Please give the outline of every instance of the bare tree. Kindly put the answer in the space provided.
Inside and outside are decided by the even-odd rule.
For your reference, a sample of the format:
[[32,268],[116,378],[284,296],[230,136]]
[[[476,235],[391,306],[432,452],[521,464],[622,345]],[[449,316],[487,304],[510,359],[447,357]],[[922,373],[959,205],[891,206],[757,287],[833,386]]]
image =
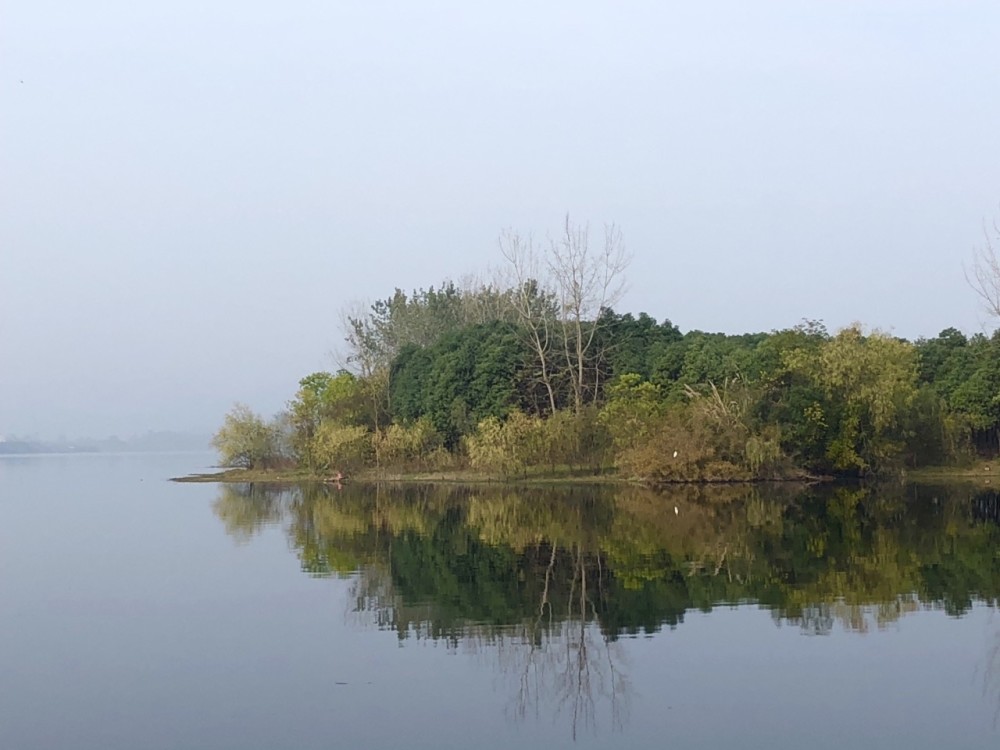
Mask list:
[[1000,224],[995,218],[991,226],[984,225],[984,244],[975,250],[973,257],[971,268],[965,268],[965,277],[967,282],[979,298],[984,310],[991,318],[1000,321],[1000,258],[997,247],[1000,242]]
[[541,265],[531,236],[524,237],[513,230],[506,230],[500,234],[499,244],[501,254],[507,262],[509,274],[510,302],[521,330],[530,348],[537,359],[538,369],[536,377],[546,390],[551,412],[556,412],[556,401],[553,383],[553,354],[557,324],[557,310],[553,297],[540,285]]
[[[588,364],[599,329],[599,319],[602,311],[617,304],[625,290],[624,272],[630,260],[625,248],[622,233],[615,224],[605,225],[603,243],[599,249],[591,250],[589,225],[577,226],[566,215],[563,233],[559,240],[550,240],[550,250],[547,257],[548,267],[560,304],[563,347],[567,371],[570,375],[575,409],[579,414],[588,394]],[[596,367],[590,395],[593,400],[597,395]]]
[[630,260],[619,228],[615,224],[605,225],[603,242],[599,248],[591,248],[589,225],[574,225],[567,214],[560,238],[550,239],[546,249],[539,253],[530,236],[525,237],[512,230],[502,232],[499,241],[501,253],[507,264],[512,301],[519,323],[538,362],[538,380],[546,387],[551,411],[556,411],[555,383],[564,379],[569,383],[574,407],[579,414],[588,399],[596,399],[598,387],[594,345],[599,340],[600,314],[619,301],[625,289],[624,272]]

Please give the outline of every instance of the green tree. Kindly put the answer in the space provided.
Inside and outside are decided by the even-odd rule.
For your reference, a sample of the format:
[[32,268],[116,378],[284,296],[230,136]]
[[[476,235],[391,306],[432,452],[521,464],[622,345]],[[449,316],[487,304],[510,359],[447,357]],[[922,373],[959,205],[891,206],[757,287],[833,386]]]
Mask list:
[[824,392],[825,399],[817,418],[829,425],[831,438],[827,445],[826,455],[833,470],[863,473],[884,471],[901,458],[905,444],[902,423],[917,394],[917,354],[913,345],[877,331],[865,335],[858,324],[843,330],[821,346],[817,357],[806,356],[801,349],[788,352],[787,363],[792,370],[803,374]]
[[393,406],[393,417],[397,422],[410,423],[423,417],[429,418],[450,449],[456,447],[461,437],[474,429],[477,423],[488,416],[502,417],[520,405],[525,395],[520,388],[524,381],[526,354],[521,342],[504,323],[495,322],[490,324],[470,326],[445,335],[433,346],[422,348],[412,345],[405,347],[393,364],[390,390]]
[[335,375],[325,372],[317,372],[309,375],[299,381],[299,389],[295,397],[289,404],[289,417],[292,427],[292,443],[297,459],[315,469],[315,457],[311,449],[319,427],[327,421],[346,426],[356,426],[365,422],[366,405],[361,384],[355,374],[342,370]]
[[826,457],[829,428],[823,406],[827,398],[823,388],[811,377],[787,364],[817,358],[823,345],[830,337],[822,323],[814,321],[807,321],[793,328],[775,332],[763,339],[754,351],[753,371],[760,373],[759,383],[762,392],[756,415],[758,423],[779,426],[781,431],[781,449],[801,466],[824,471],[829,467]]
[[[664,353],[683,340],[682,334],[668,319],[660,323],[644,312],[635,317],[629,313],[620,315],[608,308],[601,312],[597,334],[600,340],[595,349],[596,353],[593,364],[600,377],[601,390],[599,394],[602,400],[607,397],[606,386],[615,379],[629,373],[637,374],[648,381],[653,378],[655,365],[659,363],[659,372],[663,372],[665,361]],[[671,371],[670,375],[657,381],[661,386],[665,380],[675,380],[680,368],[679,364],[675,371]]]
[[649,438],[665,411],[664,399],[660,388],[636,373],[628,373],[620,376],[609,386],[607,400],[600,412],[600,421],[608,431],[617,451],[626,450]]

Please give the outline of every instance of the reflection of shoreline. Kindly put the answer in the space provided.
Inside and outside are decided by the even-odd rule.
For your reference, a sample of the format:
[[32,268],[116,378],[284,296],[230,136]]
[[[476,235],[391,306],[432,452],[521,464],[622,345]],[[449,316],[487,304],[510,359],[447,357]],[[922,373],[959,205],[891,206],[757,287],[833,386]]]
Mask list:
[[509,712],[515,718],[548,714],[565,718],[574,732],[624,724],[632,694],[616,640],[622,636],[678,627],[689,612],[748,602],[769,609],[776,622],[796,625],[808,634],[828,634],[836,627],[859,634],[886,627],[912,611],[930,608],[960,616],[979,600],[993,606],[1000,591],[1000,568],[994,551],[1000,547],[1000,526],[983,516],[981,500],[959,492],[930,494],[915,487],[891,496],[853,488],[768,498],[754,488],[726,488],[715,497],[686,491],[666,497],[642,490],[577,489],[572,491],[428,487],[335,490],[315,485],[277,489],[259,486],[222,485],[214,510],[236,541],[245,542],[267,525],[282,525],[306,574],[352,577],[352,610],[377,628],[395,631],[399,639],[432,639],[486,656],[511,689]]
[[[885,625],[920,606],[938,607],[959,616],[976,601],[994,604],[1000,592],[1000,569],[994,553],[1000,541],[1000,526],[981,515],[981,500],[958,491],[950,495],[910,488],[891,497],[854,488],[773,499],[762,497],[756,489],[730,490],[714,501],[703,494],[662,496],[640,490],[587,489],[570,492],[426,487],[367,490],[352,487],[338,493],[316,486],[275,489],[259,486],[223,485],[215,509],[233,538],[245,542],[266,525],[283,524],[306,572],[312,575],[343,575],[382,568],[404,605],[430,605],[432,638],[448,634],[450,627],[473,621],[501,626],[527,620],[540,587],[559,581],[568,593],[555,595],[562,610],[580,564],[593,569],[603,591],[596,619],[611,637],[679,625],[687,612],[740,602],[761,604],[780,618],[820,633],[833,621],[860,632]],[[396,630],[405,633],[407,622],[395,621]]]
[[912,594],[900,594],[895,600],[868,604],[852,604],[842,600],[821,603],[804,607],[798,617],[790,617],[782,615],[776,610],[771,610],[777,619],[799,626],[806,635],[829,635],[838,623],[843,630],[860,634],[868,633],[874,630],[882,630],[901,619],[904,615],[934,608],[922,603]]

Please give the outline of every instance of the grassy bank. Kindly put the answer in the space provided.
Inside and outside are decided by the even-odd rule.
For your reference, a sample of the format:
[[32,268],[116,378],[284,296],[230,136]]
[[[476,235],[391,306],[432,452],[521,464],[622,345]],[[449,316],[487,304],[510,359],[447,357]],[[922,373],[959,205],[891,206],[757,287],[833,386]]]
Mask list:
[[911,481],[974,481],[989,485],[994,477],[1000,477],[1000,459],[986,461],[978,460],[970,464],[962,465],[930,466],[905,470],[904,479]]
[[295,469],[287,470],[273,470],[230,468],[212,472],[199,473],[178,477],[173,477],[170,481],[185,483],[240,483],[255,482],[280,484],[306,481],[320,481],[322,478],[308,472]]
[[[651,483],[627,477],[612,469],[599,470],[563,467],[531,467],[526,472],[507,476],[496,475],[467,468],[430,471],[368,468],[353,474],[343,481],[355,483],[433,483],[543,485],[647,485],[666,486],[672,484],[730,484],[779,482],[808,483],[834,481],[837,477],[813,475],[803,471],[795,471],[782,478],[763,480],[709,478],[697,480]],[[186,483],[246,483],[285,484],[303,482],[322,482],[335,483],[327,473],[318,473],[296,468],[266,469],[221,468],[217,471],[174,477],[171,481]],[[995,476],[1000,485],[1000,458],[959,465],[938,465],[904,470],[897,476],[904,481],[921,482],[972,482],[990,485]]]
[[[564,467],[533,467],[517,475],[500,476],[469,469],[426,471],[413,471],[365,469],[344,479],[344,483],[423,483],[544,485],[626,485],[665,486],[675,484],[752,484],[772,482],[809,483],[828,481],[833,477],[820,477],[798,472],[779,479],[761,480],[733,479],[707,479],[651,483],[624,476],[612,469],[599,470]],[[297,469],[274,470],[231,468],[209,473],[201,473],[174,478],[170,481],[189,483],[246,483],[283,484],[303,482],[321,482],[337,484],[330,476]]]
[[[592,470],[578,470],[564,469],[548,470],[532,469],[516,476],[500,477],[472,470],[420,471],[405,472],[396,470],[379,471],[368,469],[352,475],[343,481],[356,483],[363,482],[487,484],[503,483],[518,484],[630,484],[635,482],[610,471],[596,473]],[[170,481],[189,483],[219,482],[224,483],[266,483],[279,484],[299,482],[321,482],[336,483],[328,474],[319,474],[297,469],[283,470],[272,470],[232,468],[210,473],[202,473],[174,478]]]

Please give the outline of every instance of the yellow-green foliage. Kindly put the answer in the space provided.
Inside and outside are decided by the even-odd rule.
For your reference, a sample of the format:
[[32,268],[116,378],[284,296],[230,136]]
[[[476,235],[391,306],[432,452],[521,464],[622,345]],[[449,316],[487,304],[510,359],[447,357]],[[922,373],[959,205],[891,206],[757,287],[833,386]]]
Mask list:
[[858,324],[843,330],[821,345],[818,357],[795,349],[784,355],[788,369],[809,379],[824,392],[827,398],[823,419],[831,423],[836,432],[827,447],[827,456],[835,468],[841,470],[878,471],[897,461],[904,448],[905,436],[902,427],[917,395],[917,353],[912,344],[875,331],[866,335]]
[[662,419],[647,438],[621,451],[618,455],[618,467],[627,475],[655,483],[668,482],[742,480],[752,478],[749,470],[727,459],[719,445],[719,436],[712,431],[704,419],[698,417],[689,405],[674,409]]
[[274,426],[267,423],[244,404],[238,403],[226,414],[223,426],[216,432],[212,439],[212,445],[218,451],[221,465],[248,469],[265,468],[279,461],[281,457],[277,445],[277,435]]
[[660,416],[649,418],[642,426],[642,435],[637,439],[620,438],[617,459],[618,467],[627,474],[651,482],[740,481],[781,477],[787,470],[789,462],[781,448],[779,429],[773,425],[757,426],[751,416],[760,395],[756,389],[738,380],[725,383],[721,388],[711,383],[699,389],[687,388],[688,403],[674,408]]
[[660,387],[642,379],[638,374],[631,373],[620,376],[608,389],[608,400],[599,413],[599,420],[610,436],[616,450],[621,451],[632,447],[647,439],[665,412],[664,398]]
[[505,420],[489,417],[481,421],[473,434],[466,437],[464,446],[472,467],[484,471],[495,472],[505,477],[525,473],[529,467],[547,465],[551,468],[558,466],[601,468],[609,442],[605,427],[600,423],[596,409],[588,407],[577,413],[570,410],[559,411],[546,419],[527,415],[517,410],[510,413]]
[[586,406],[578,412],[570,409],[560,410],[541,422],[538,427],[540,434],[536,446],[538,452],[532,462],[538,464],[547,464],[552,468],[563,465],[575,468],[588,467],[597,469],[604,465],[611,441],[606,425],[600,420],[600,412],[592,406]]
[[539,459],[553,469],[560,465],[571,465],[577,462],[579,452],[577,422],[577,416],[572,410],[560,410],[545,419],[541,427],[542,439],[542,450]]
[[786,460],[780,445],[777,427],[770,426],[761,434],[752,434],[747,440],[745,445],[744,454],[747,466],[753,476],[757,477],[764,476],[771,470],[782,465]]
[[299,461],[311,467],[316,466],[316,458],[311,451],[317,431],[323,422],[333,422],[346,425],[357,425],[362,423],[362,384],[353,374],[342,371],[335,375],[325,372],[314,373],[300,380],[300,388],[288,406],[288,415],[292,427],[291,444]]
[[543,420],[526,415],[519,411],[512,411],[504,422],[495,417],[489,417],[479,422],[475,433],[467,437],[465,443],[471,465],[475,468],[486,471],[494,471],[506,476],[524,472],[528,466],[536,462],[544,455],[546,446],[546,432]]
[[317,429],[312,441],[310,451],[314,458],[316,467],[321,470],[354,470],[363,466],[371,451],[371,442],[368,431],[364,427],[339,425],[333,422],[323,422]]
[[440,462],[443,440],[428,418],[422,418],[409,425],[394,424],[372,436],[381,465],[428,469],[433,468]]
[[503,431],[503,423],[496,417],[491,416],[479,422],[475,433],[466,437],[464,443],[471,465],[477,469],[501,471],[507,469],[508,459],[505,449]]

